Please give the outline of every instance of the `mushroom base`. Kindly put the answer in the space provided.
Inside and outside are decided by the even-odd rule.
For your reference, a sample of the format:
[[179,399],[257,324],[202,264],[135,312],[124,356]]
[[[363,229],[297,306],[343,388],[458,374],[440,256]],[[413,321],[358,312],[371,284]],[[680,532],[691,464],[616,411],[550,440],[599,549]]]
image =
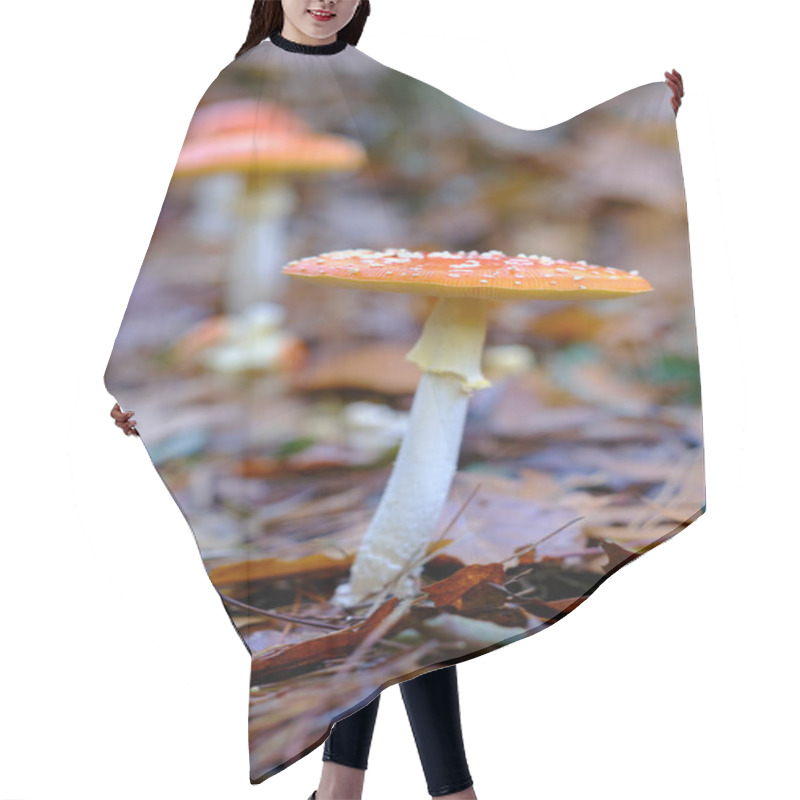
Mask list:
[[332,601],[340,605],[356,605],[377,591],[390,591],[398,597],[410,597],[417,593],[422,565],[415,563],[423,556],[437,526],[455,474],[470,396],[463,391],[460,378],[453,375],[426,373],[422,375],[413,401],[408,429],[400,448],[392,473],[377,510],[363,539],[352,568],[349,582],[338,587]]

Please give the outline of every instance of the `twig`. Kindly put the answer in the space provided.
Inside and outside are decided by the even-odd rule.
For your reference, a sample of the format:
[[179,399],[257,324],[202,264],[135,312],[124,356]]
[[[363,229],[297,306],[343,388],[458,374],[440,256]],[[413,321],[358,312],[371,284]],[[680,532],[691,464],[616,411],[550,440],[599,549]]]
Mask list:
[[220,592],[219,593],[221,598],[226,602],[232,605],[249,611],[255,614],[296,624],[303,625],[337,631],[344,630],[345,628],[330,624],[292,616],[273,611],[269,611],[255,607],[234,599]]
[[584,518],[582,515],[564,524],[533,544],[529,545],[524,549],[516,552],[507,558],[500,561],[499,563],[504,563],[513,559],[517,559],[534,549],[550,538],[561,532],[570,526]]

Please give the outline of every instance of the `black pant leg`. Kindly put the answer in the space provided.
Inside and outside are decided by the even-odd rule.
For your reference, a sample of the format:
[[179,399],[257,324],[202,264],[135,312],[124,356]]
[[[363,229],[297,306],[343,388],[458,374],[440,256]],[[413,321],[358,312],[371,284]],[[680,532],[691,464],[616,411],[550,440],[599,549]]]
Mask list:
[[456,667],[452,666],[437,669],[400,684],[401,691],[425,776],[430,796],[439,796],[466,789],[473,785],[465,753],[461,726]]
[[325,741],[322,760],[330,761],[363,770],[367,769],[368,758],[379,706],[380,693],[371,702],[356,712],[340,720],[333,725],[331,733]]

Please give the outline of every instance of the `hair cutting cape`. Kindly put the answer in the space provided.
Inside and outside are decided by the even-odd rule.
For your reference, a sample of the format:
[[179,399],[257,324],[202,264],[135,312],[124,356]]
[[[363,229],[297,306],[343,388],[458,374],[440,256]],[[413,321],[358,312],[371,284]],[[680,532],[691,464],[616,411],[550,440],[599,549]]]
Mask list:
[[[258,784],[323,744],[334,722],[360,708],[391,684],[484,654],[536,633],[576,609],[616,570],[683,530],[704,511],[703,444],[685,198],[670,88],[661,80],[635,88],[549,128],[529,132],[495,120],[419,80],[384,66],[350,45],[289,49],[273,36],[224,67],[197,105],[105,373],[105,385],[125,410],[135,411],[142,443],[196,539],[204,567],[252,660],[249,718],[250,781]],[[408,357],[437,301],[436,275],[484,285],[472,272],[497,253],[544,263],[543,288],[554,286],[564,260],[584,265],[587,281],[603,266],[640,274],[652,290],[612,298],[580,293],[582,275],[570,272],[576,290],[557,296],[498,296],[489,305],[479,364],[484,382],[466,391],[446,368],[429,372]],[[351,607],[335,603],[337,587],[349,584],[359,557],[370,595]],[[412,421],[416,427],[414,455],[381,508]],[[433,275],[414,259],[435,252],[452,265]],[[304,263],[317,279],[287,274],[290,262]],[[433,363],[452,345],[432,341],[427,352]],[[336,283],[321,264],[337,253]],[[432,374],[439,388],[416,391]]]

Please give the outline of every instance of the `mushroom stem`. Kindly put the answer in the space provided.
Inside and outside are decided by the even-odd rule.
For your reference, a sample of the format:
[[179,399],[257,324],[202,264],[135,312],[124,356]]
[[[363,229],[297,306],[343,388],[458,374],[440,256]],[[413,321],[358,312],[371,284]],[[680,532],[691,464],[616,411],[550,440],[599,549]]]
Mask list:
[[214,243],[229,240],[235,219],[232,209],[241,193],[242,178],[234,173],[218,173],[205,176],[194,182],[192,189],[193,197],[193,210],[187,223],[192,235],[202,242]]
[[398,598],[410,597],[417,593],[422,564],[409,569],[409,563],[423,553],[436,529],[456,471],[470,397],[473,390],[491,385],[480,372],[480,363],[487,329],[488,301],[470,298],[440,297],[417,342],[406,357],[418,364],[423,371],[412,403],[409,424],[384,493],[358,550],[348,582],[338,587],[332,601],[343,607],[356,605],[375,593],[389,587]]
[[254,302],[274,302],[287,278],[280,273],[280,266],[286,260],[286,235],[287,219],[295,203],[294,194],[286,183],[270,177],[247,175],[244,193],[238,204],[239,232],[235,239],[231,259],[231,273],[225,299],[226,313],[232,316],[241,314]]

